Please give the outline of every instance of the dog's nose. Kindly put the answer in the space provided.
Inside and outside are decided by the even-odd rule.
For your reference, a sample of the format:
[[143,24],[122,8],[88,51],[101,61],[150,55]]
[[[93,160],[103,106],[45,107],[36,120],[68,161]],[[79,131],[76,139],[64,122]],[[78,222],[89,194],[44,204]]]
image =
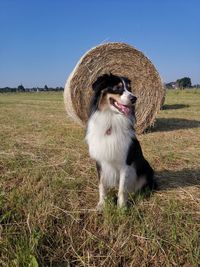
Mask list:
[[133,105],[136,101],[137,99],[137,97],[133,95],[130,95],[130,100]]

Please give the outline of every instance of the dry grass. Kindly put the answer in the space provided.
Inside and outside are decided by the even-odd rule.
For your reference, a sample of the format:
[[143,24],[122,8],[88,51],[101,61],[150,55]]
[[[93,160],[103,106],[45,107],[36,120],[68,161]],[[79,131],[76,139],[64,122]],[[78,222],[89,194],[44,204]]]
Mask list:
[[98,198],[97,181],[93,162],[89,159],[87,148],[84,142],[84,133],[82,129],[67,120],[64,109],[62,94],[58,93],[0,94],[0,119],[1,123],[0,132],[0,181],[1,185],[0,198],[0,266],[60,266],[157,266],[198,266],[200,255],[199,233],[200,229],[200,192],[199,188],[200,180],[200,91],[171,91],[167,93],[166,104],[160,113],[155,128],[148,133],[139,137],[146,157],[156,170],[160,189],[149,198],[141,196],[132,196],[133,204],[128,211],[117,210],[113,202],[109,200],[103,214],[98,214],[92,210],[96,205]]

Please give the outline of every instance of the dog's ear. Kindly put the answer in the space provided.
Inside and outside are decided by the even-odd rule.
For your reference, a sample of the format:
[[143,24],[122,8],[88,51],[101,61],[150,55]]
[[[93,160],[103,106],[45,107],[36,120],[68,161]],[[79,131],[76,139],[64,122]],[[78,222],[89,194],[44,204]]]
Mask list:
[[92,89],[97,92],[98,91],[100,91],[104,89],[108,86],[110,79],[110,75],[106,74],[105,74],[101,76],[97,78],[97,79],[92,85]]

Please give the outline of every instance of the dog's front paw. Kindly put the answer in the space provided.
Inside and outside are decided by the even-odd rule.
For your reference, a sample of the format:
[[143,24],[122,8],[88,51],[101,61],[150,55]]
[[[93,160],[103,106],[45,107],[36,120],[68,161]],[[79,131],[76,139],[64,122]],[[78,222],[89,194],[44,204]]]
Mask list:
[[96,205],[96,210],[99,212],[103,211],[104,205],[105,207],[105,202],[98,202],[97,207]]
[[119,202],[117,206],[119,207],[117,208],[125,211],[129,210],[128,209],[128,207],[126,203],[121,204],[123,203],[119,204]]
[[118,208],[126,209],[127,207],[127,201],[126,197],[122,194],[118,196],[118,199],[117,204]]

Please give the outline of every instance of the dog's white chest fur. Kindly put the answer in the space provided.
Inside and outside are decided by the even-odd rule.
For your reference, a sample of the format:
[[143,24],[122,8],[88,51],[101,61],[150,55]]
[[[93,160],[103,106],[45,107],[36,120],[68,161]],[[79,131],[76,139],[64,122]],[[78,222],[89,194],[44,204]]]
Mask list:
[[[101,164],[101,175],[102,173],[101,181],[106,188],[112,187],[116,187],[119,185],[120,173],[121,171],[127,169],[126,160],[128,151],[131,141],[134,135],[134,131],[130,127],[131,124],[129,119],[122,115],[107,111],[102,112],[96,111],[90,118],[88,123],[88,127],[86,136],[87,144],[88,142],[90,156]],[[131,172],[135,173],[134,168]]]
[[130,128],[130,123],[129,119],[124,117],[123,115],[117,114],[113,114],[113,112],[108,111],[100,112],[98,111],[93,114],[88,123],[88,127],[86,137],[87,142],[89,146],[89,152],[91,157],[97,161],[102,162],[106,162],[118,165],[124,164],[126,159],[127,152],[132,138],[134,136],[134,132]]

